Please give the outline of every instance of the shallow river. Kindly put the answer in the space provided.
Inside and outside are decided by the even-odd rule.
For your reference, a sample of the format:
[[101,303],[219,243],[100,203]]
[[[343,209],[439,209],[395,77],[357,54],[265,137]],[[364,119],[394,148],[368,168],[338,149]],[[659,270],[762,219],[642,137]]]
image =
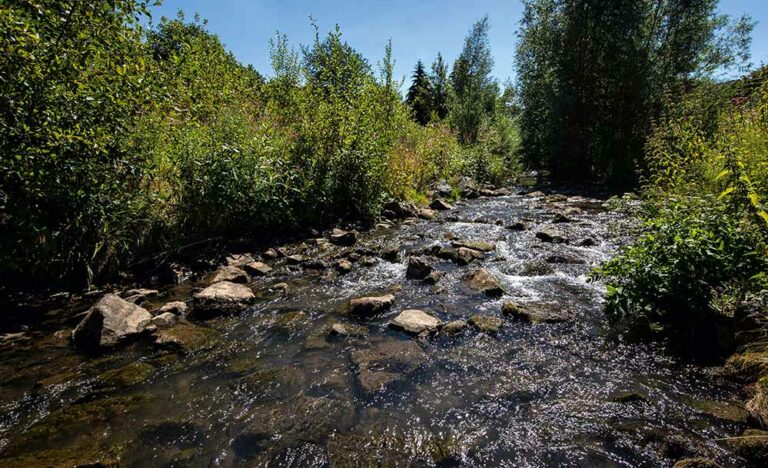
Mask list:
[[[239,314],[196,323],[212,330],[213,344],[197,352],[181,353],[158,349],[146,338],[112,354],[89,356],[74,352],[60,331],[77,323],[74,314],[88,305],[50,310],[38,325],[16,340],[0,346],[0,463],[4,466],[71,465],[91,462],[132,466],[668,466],[684,456],[704,456],[734,467],[743,463],[717,441],[743,431],[744,412],[737,404],[738,385],[721,376],[718,369],[684,363],[650,346],[624,343],[607,328],[601,310],[602,285],[587,282],[587,272],[617,250],[626,221],[618,214],[602,209],[602,201],[575,197],[565,201],[515,195],[465,201],[431,221],[396,224],[364,233],[353,249],[364,255],[347,275],[271,261],[276,273],[249,283],[261,300]],[[429,262],[444,275],[435,286],[405,278],[407,252],[450,243],[446,237],[494,242],[496,250],[466,267],[430,256]],[[416,338],[390,328],[388,323],[403,309],[421,309],[446,322],[482,313],[505,320],[497,334],[482,333],[470,326],[459,334]],[[562,323],[532,324],[502,316],[501,305],[510,300],[571,314],[572,319]],[[350,298],[394,291],[395,305],[387,312],[365,322],[345,314]],[[506,294],[499,298],[468,294],[461,284],[462,276],[483,266],[501,281]],[[533,234],[565,207],[581,207],[573,222],[556,224],[569,240],[569,245],[540,242]],[[146,306],[148,310],[172,299],[188,299],[194,283],[172,287]],[[336,322],[360,326],[357,337],[328,337],[329,327]],[[344,254],[341,247],[320,248],[308,242],[307,257],[320,258]],[[363,371],[387,384],[379,391],[365,391],[360,382]],[[392,263],[374,254],[391,247],[400,247],[400,260]],[[524,219],[531,228],[516,232],[505,227]],[[268,289],[276,283],[288,283],[287,292]]]

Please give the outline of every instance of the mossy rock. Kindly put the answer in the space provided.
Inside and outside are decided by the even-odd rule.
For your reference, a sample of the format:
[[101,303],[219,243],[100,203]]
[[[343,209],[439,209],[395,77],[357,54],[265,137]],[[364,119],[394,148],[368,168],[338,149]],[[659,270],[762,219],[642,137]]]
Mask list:
[[220,339],[222,335],[214,329],[198,326],[185,321],[182,321],[173,327],[168,329],[158,330],[155,335],[155,344],[161,348],[168,349],[184,353],[192,353],[213,348]]
[[155,369],[152,365],[144,362],[135,362],[123,367],[106,371],[97,377],[99,386],[120,388],[129,387],[146,381],[153,373]]
[[749,414],[740,404],[732,402],[723,402],[712,400],[691,400],[688,404],[693,408],[716,418],[737,423],[746,423],[749,416]]

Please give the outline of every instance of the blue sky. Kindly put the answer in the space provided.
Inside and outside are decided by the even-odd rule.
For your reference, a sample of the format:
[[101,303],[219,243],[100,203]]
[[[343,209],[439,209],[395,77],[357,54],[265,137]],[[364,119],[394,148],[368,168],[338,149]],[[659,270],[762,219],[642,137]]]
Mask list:
[[[490,43],[495,62],[494,75],[501,81],[514,75],[513,60],[517,29],[522,10],[520,0],[398,0],[376,1],[354,0],[164,0],[163,4],[154,10],[153,17],[158,18],[163,15],[173,17],[180,8],[191,18],[195,12],[208,20],[208,30],[219,35],[222,41],[241,62],[254,65],[256,69],[267,75],[271,72],[268,51],[268,42],[277,29],[286,34],[294,45],[311,43],[314,32],[309,21],[310,14],[316,19],[322,34],[339,24],[347,41],[373,63],[382,57],[386,42],[391,37],[396,65],[395,72],[398,77],[410,76],[413,67],[419,58],[429,65],[439,50],[450,64],[461,50],[463,39],[473,22],[487,14],[491,21]],[[758,23],[753,34],[752,63],[768,63],[768,0],[722,0],[720,6],[722,12],[736,17],[748,12]]]

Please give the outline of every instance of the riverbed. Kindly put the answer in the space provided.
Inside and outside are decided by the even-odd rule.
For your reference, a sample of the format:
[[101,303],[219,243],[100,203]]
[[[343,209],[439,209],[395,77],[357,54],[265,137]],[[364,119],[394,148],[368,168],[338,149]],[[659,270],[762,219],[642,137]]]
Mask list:
[[[746,415],[738,400],[739,385],[723,375],[720,368],[688,363],[653,345],[627,342],[607,325],[602,312],[603,284],[589,281],[589,272],[628,242],[631,223],[623,213],[606,209],[604,200],[583,195],[520,194],[461,201],[454,209],[438,212],[432,220],[417,219],[383,224],[361,234],[353,247],[341,247],[310,239],[284,247],[305,257],[305,261],[265,260],[275,271],[247,283],[259,298],[254,305],[231,315],[188,322],[207,331],[204,345],[182,352],[157,346],[144,337],[114,352],[96,355],[75,351],[66,338],[79,316],[97,297],[51,309],[36,327],[0,346],[0,458],[4,466],[67,466],[95,462],[127,466],[670,466],[678,459],[698,456],[716,460],[727,467],[745,464],[720,441],[744,431]],[[391,328],[390,321],[405,309],[419,309],[446,323],[481,315],[502,319],[502,327],[494,333],[470,325],[455,333],[410,334]],[[491,242],[493,249],[466,266],[432,254],[458,240]],[[392,308],[366,320],[348,314],[350,299],[387,293],[396,297]],[[475,294],[465,288],[464,276],[483,267],[501,283],[503,296]],[[554,323],[536,323],[502,314],[502,305],[510,301],[568,318]],[[161,289],[161,294],[142,305],[150,311],[171,300],[187,300],[204,282],[200,279]],[[405,278],[409,255],[421,256],[440,274],[435,284]],[[536,232],[555,228],[564,238],[546,242]],[[353,268],[346,274],[338,273],[332,263],[348,257]],[[329,331],[337,323],[354,332],[339,336]]]

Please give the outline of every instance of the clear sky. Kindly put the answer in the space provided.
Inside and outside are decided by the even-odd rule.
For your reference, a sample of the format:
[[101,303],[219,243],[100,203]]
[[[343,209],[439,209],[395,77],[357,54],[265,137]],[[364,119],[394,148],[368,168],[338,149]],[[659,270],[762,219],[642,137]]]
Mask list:
[[[157,19],[163,15],[173,17],[178,10],[183,10],[190,19],[195,12],[208,20],[208,30],[219,35],[223,42],[241,62],[252,65],[266,76],[271,73],[267,43],[277,30],[287,34],[293,45],[312,43],[313,31],[309,19],[310,15],[316,19],[322,34],[339,24],[347,41],[374,65],[381,57],[388,39],[392,38],[396,77],[410,76],[413,67],[419,58],[429,65],[439,50],[450,64],[461,50],[463,39],[474,21],[487,14],[491,21],[490,43],[495,62],[494,75],[501,80],[514,76],[513,62],[517,28],[523,8],[519,0],[388,0],[384,1],[356,0],[164,0],[162,5],[154,10],[153,16]],[[768,0],[721,0],[720,10],[735,17],[748,12],[758,23],[753,34],[752,59],[753,64],[768,63]]]

